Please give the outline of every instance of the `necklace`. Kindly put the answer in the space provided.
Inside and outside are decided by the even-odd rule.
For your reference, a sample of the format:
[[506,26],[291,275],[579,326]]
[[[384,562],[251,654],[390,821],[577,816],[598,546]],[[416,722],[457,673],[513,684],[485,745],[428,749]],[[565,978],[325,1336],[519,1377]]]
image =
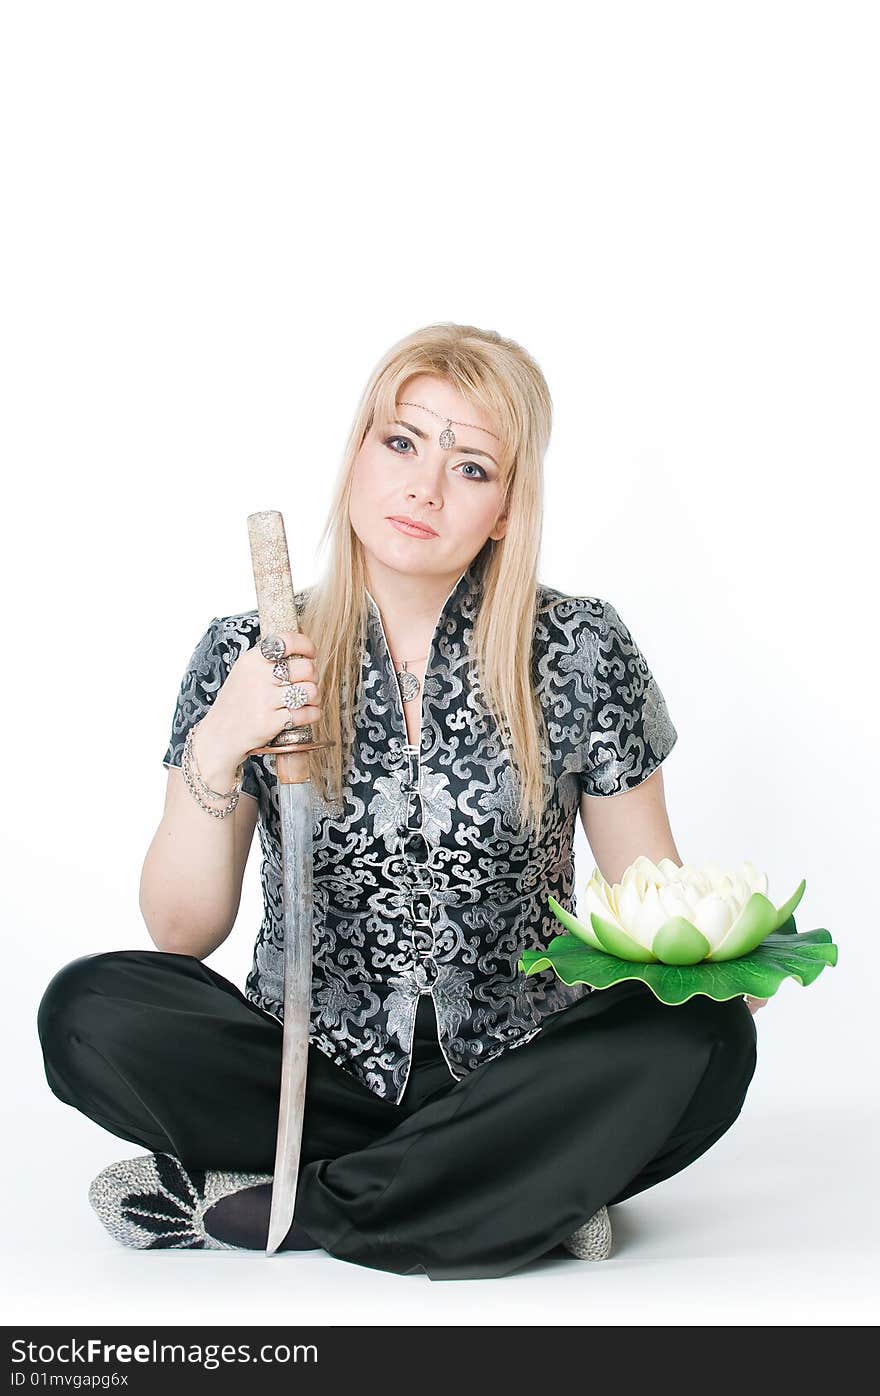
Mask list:
[[395,672],[403,701],[408,702],[415,698],[420,691],[421,686],[417,675],[407,669],[408,661],[404,661],[401,670]]

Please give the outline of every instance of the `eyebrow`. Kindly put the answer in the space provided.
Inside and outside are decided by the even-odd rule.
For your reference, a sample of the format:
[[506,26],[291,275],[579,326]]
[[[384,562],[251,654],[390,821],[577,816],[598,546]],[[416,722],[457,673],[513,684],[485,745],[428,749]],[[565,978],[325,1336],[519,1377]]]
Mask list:
[[[470,447],[463,447],[456,444],[454,448],[454,453],[461,453],[486,457],[491,460],[497,467],[498,463],[495,459],[489,452]],[[411,424],[400,419],[393,419],[394,424],[402,425],[411,431],[417,436],[425,440],[429,439],[428,433]]]

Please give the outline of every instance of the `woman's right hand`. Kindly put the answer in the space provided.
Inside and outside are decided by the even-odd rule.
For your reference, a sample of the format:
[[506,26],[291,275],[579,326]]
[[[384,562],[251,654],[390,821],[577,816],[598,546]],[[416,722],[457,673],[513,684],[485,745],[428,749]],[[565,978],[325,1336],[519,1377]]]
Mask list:
[[215,754],[221,752],[232,768],[243,761],[249,751],[267,744],[281,732],[290,720],[298,726],[317,722],[321,715],[321,696],[316,667],[316,649],[312,640],[302,631],[279,631],[284,642],[290,683],[303,684],[309,697],[308,705],[291,710],[284,705],[282,697],[286,683],[273,674],[273,662],[263,656],[258,642],[238,657],[231,667],[212,705],[198,726],[204,731],[203,742],[210,745]]

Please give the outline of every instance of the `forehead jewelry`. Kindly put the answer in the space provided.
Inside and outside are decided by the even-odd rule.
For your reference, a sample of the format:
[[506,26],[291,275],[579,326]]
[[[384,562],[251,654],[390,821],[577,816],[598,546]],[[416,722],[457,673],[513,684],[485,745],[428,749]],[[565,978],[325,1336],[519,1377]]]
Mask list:
[[415,405],[447,422],[447,426],[441,431],[438,439],[442,449],[450,449],[455,443],[456,438],[454,433],[451,429],[452,423],[473,427],[473,429],[486,431],[496,439],[500,439],[497,434],[475,425],[449,418],[430,409],[426,408],[423,404],[418,404],[411,402],[402,402],[398,405]]

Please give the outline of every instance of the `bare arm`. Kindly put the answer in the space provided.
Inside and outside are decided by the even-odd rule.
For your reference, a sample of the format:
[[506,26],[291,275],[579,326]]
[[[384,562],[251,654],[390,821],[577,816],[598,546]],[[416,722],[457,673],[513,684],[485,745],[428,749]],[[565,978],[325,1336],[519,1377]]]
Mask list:
[[666,808],[662,768],[658,767],[652,774],[633,789],[613,796],[582,795],[580,807],[581,819],[597,865],[605,880],[612,884],[619,882],[624,871],[640,854],[656,862],[665,856],[680,866],[683,861],[676,849]]
[[[221,820],[203,810],[187,788],[180,768],[169,766],[163,815],[146,855],[140,882],[139,905],[150,935],[159,950],[206,959],[228,937],[237,916],[245,870],[258,815],[258,801],[243,793],[234,812]],[[205,781],[214,790],[230,790],[234,782],[237,759],[228,755],[218,741],[208,715],[194,735],[195,756]]]

